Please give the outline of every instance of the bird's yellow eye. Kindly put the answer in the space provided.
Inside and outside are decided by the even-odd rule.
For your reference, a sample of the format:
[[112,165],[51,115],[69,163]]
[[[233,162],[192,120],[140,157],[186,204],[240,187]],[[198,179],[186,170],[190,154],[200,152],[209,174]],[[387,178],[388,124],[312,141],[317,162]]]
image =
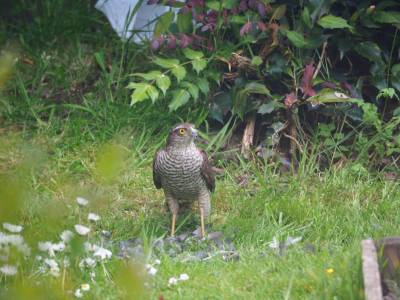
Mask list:
[[186,133],[186,129],[184,128],[180,128],[178,131],[179,135],[181,135],[181,136],[185,134]]

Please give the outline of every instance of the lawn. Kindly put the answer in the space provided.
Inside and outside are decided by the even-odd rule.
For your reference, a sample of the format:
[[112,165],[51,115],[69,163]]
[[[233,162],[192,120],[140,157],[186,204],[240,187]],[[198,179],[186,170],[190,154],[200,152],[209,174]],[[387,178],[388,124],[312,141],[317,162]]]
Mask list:
[[[383,173],[371,172],[364,161],[354,161],[332,167],[323,172],[318,171],[315,154],[322,150],[318,143],[300,158],[299,168],[295,171],[282,172],[276,163],[269,161],[258,163],[241,159],[225,160],[218,146],[225,129],[209,125],[199,110],[193,110],[186,114],[168,113],[167,107],[148,105],[129,106],[129,92],[125,87],[129,74],[143,67],[143,49],[138,46],[124,46],[110,30],[105,20],[96,11],[83,18],[82,11],[71,25],[66,16],[60,24],[56,22],[63,12],[58,10],[52,15],[39,18],[33,27],[0,27],[0,40],[9,53],[20,58],[0,95],[0,221],[24,226],[20,233],[30,250],[30,255],[23,254],[21,241],[4,227],[0,230],[15,242],[5,242],[5,237],[0,234],[0,266],[11,265],[18,267],[15,275],[0,274],[0,299],[68,299],[81,296],[88,299],[364,299],[360,255],[360,240],[370,237],[376,238],[398,234],[400,210],[400,186],[398,182],[386,179]],[[217,179],[216,190],[212,197],[211,232],[220,231],[225,238],[229,239],[239,255],[238,259],[224,260],[220,254],[204,261],[183,259],[210,245],[210,240],[193,240],[193,244],[178,255],[154,250],[154,241],[168,236],[171,218],[164,204],[163,193],[154,187],[152,179],[152,161],[155,151],[164,144],[168,128],[182,119],[196,124],[211,142],[207,149],[215,164],[225,171]],[[131,259],[119,259],[120,242],[139,237],[143,242],[144,253]],[[179,217],[177,234],[194,230],[200,223],[195,209],[192,214]],[[59,243],[65,229],[74,233],[71,240],[65,239],[63,249],[50,249],[39,242]],[[89,228],[90,233],[81,235],[75,227],[79,224]],[[98,23],[102,30],[92,31],[91,22]],[[88,213],[98,214],[99,220],[88,220]],[[77,197],[89,200],[87,205],[78,204]],[[286,245],[287,238],[298,238],[296,243]],[[94,259],[93,265],[81,261],[89,257]],[[179,278],[182,273],[185,280],[170,281],[172,277]],[[68,12],[85,9],[79,6]]]

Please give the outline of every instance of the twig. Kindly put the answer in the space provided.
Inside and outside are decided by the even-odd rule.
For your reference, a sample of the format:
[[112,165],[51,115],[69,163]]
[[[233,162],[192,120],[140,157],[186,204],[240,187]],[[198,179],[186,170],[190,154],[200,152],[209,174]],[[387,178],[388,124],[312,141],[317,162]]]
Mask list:
[[323,44],[322,51],[319,62],[315,71],[313,75],[313,79],[315,79],[319,72],[322,66],[323,60],[325,56],[327,44],[327,42],[326,40]]
[[250,148],[253,144],[254,132],[255,127],[256,115],[252,113],[247,120],[245,129],[243,134],[242,141],[241,153],[243,154],[245,158],[249,158],[249,154]]
[[298,141],[297,140],[297,139],[288,134],[285,133],[284,136],[294,142],[297,146],[297,147],[302,154],[303,152],[303,151],[302,147]]

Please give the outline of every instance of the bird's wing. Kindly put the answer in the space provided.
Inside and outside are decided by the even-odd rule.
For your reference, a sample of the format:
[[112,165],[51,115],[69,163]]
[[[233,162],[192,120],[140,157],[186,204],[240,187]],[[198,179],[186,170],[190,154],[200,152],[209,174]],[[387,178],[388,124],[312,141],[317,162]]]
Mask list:
[[153,180],[154,184],[158,190],[162,188],[161,178],[159,172],[158,174],[157,166],[157,162],[159,158],[162,151],[165,151],[162,149],[157,151],[153,160]]
[[209,190],[209,191],[213,192],[215,188],[215,174],[209,162],[207,155],[204,150],[199,150],[203,158],[203,162],[201,168],[201,174],[206,183],[207,187]]

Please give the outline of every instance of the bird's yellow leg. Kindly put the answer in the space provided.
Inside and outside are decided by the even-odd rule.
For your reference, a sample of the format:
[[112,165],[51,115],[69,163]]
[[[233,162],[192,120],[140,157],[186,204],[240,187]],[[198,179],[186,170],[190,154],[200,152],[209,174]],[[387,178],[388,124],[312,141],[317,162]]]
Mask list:
[[205,232],[204,217],[204,212],[202,207],[200,207],[200,212],[201,228],[201,238],[204,238],[205,236]]
[[174,237],[175,233],[176,217],[177,216],[176,213],[173,213],[172,218],[171,233],[171,237]]

